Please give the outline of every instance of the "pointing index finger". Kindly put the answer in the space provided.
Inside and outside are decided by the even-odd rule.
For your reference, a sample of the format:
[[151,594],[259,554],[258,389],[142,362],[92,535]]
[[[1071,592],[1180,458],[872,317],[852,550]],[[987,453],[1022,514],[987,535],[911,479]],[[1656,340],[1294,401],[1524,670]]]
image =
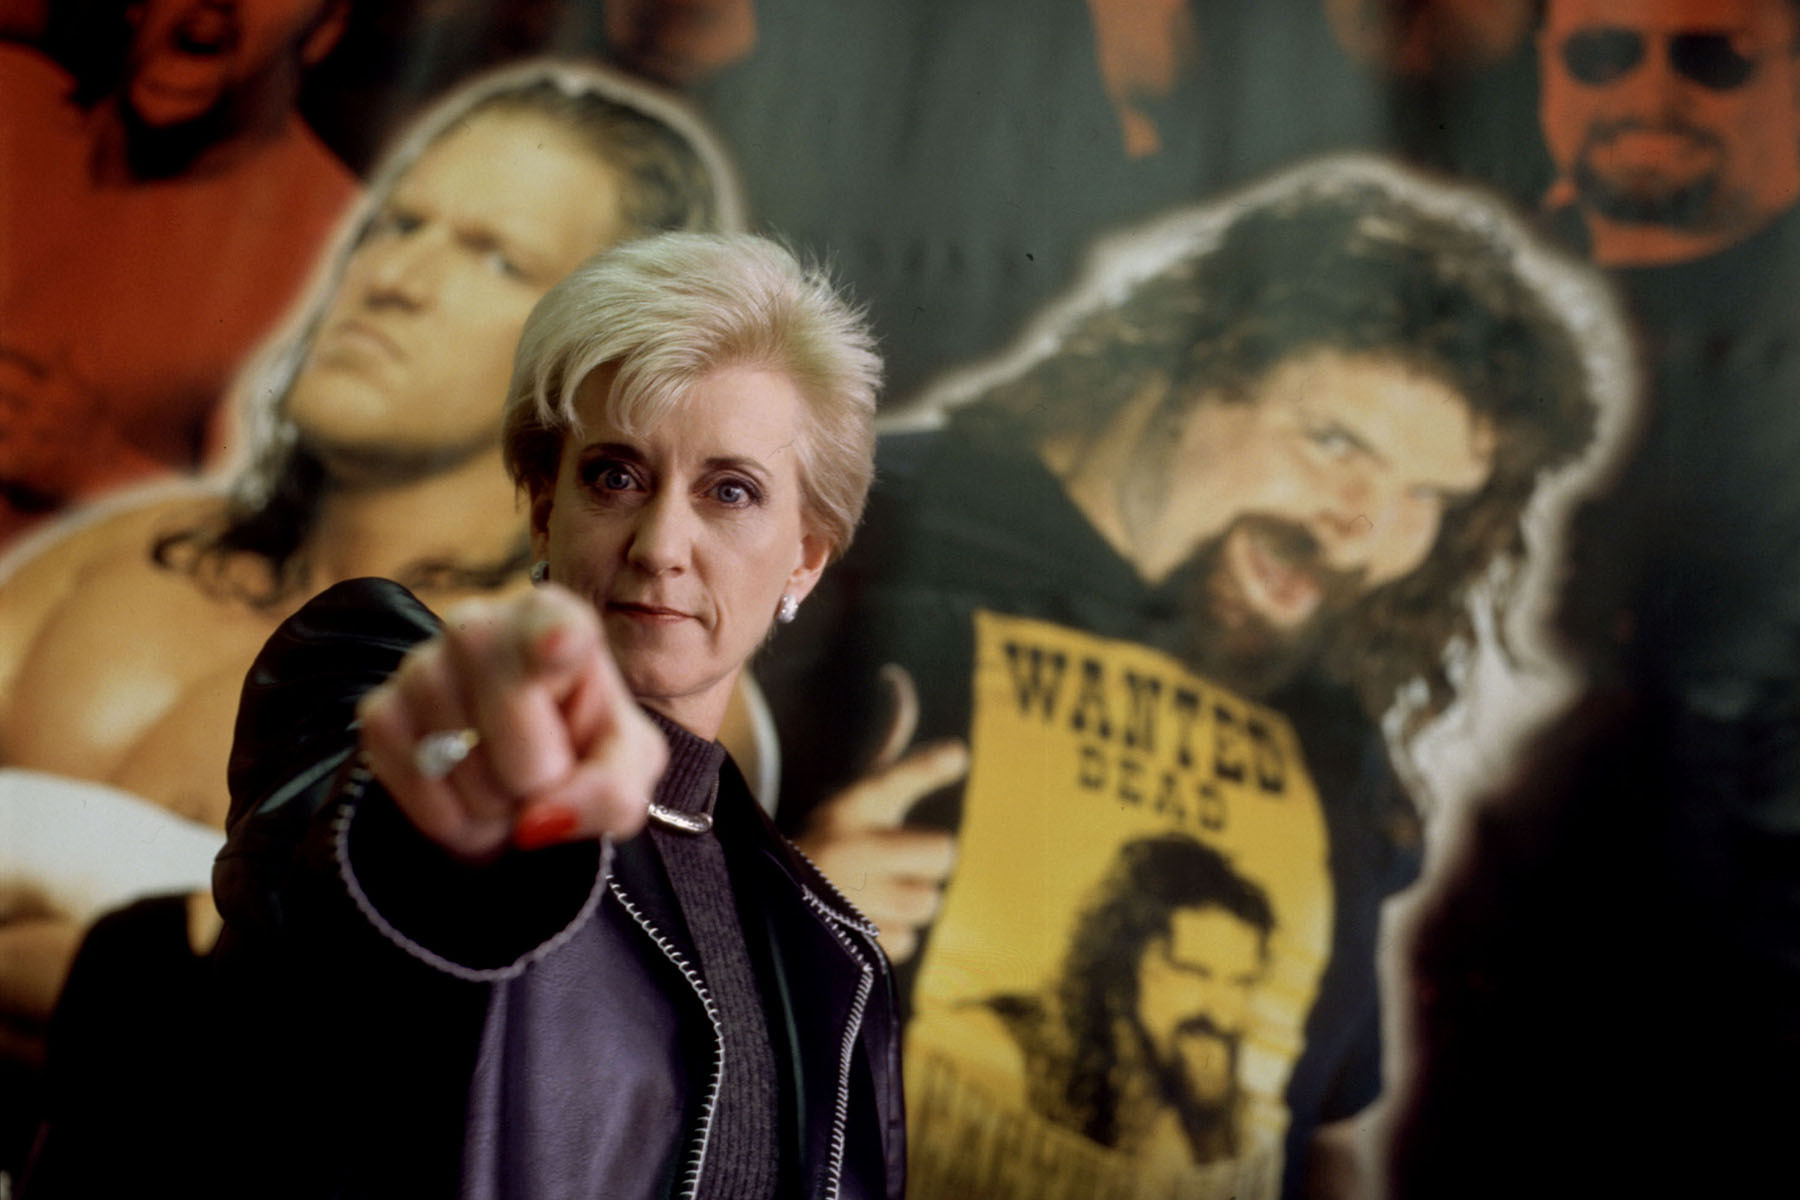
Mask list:
[[467,705],[482,736],[483,752],[501,786],[515,796],[526,797],[555,783],[569,774],[576,756],[563,706],[603,656],[596,617],[571,595],[551,595],[548,588],[500,605],[498,613],[485,624],[471,622],[447,639],[458,662]]

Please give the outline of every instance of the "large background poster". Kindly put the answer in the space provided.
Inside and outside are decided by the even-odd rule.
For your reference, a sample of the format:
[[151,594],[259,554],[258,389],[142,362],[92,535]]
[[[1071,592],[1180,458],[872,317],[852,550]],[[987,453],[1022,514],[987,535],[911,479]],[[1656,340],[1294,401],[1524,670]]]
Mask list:
[[[1028,1175],[1080,1160],[1095,1194],[1330,1191],[1332,1129],[1386,1096],[1377,1160],[1396,1194],[1542,1194],[1551,1162],[1571,1195],[1752,1169],[1794,1112],[1788,1082],[1800,1045],[1800,821],[1792,749],[1800,679],[1800,397],[1793,378],[1800,327],[1800,11],[1785,0],[782,0],[27,0],[0,4],[0,1169],[21,1173],[43,1108],[49,1020],[85,934],[108,931],[79,1020],[130,1047],[149,1029],[174,1047],[140,1076],[178,1071],[197,965],[217,925],[205,900],[237,689],[255,647],[303,596],[351,573],[397,574],[430,598],[522,584],[517,517],[482,442],[519,320],[556,273],[605,241],[579,207],[610,184],[559,178],[521,142],[419,165],[487,72],[555,59],[587,90],[694,130],[697,163],[635,156],[611,178],[720,179],[705,221],[766,231],[829,263],[872,315],[887,364],[883,481],[862,558],[768,657],[760,777],[782,823],[822,860],[909,834],[907,855],[833,876],[881,924],[924,1045],[976,1047],[935,1060],[936,1108],[919,1096],[918,1176],[943,1194],[998,1194],[933,1166],[1001,1128],[1004,1158],[1035,1120],[1073,1150],[1013,1163],[1015,1195],[1050,1194]],[[1145,1167],[1132,1165],[1126,1118],[1079,1116],[1079,1074],[1056,1058],[1057,989],[1071,938],[1134,848],[1183,830],[1251,888],[1239,926],[1268,907],[1232,1029],[1177,1052],[1141,1013],[1117,1018],[1143,1043],[1136,1099]],[[1210,719],[1262,730],[1283,763],[1284,823],[1240,837],[1145,807],[1080,810],[1087,740],[1070,731],[1005,752],[1009,644],[1222,700]],[[1110,969],[1188,980],[1178,942],[1219,900],[1169,901]],[[976,1115],[945,1081],[993,1051],[1020,1090],[1008,1124]],[[1251,609],[1309,628],[1341,602],[1343,619],[1277,656],[1211,637]],[[1236,1096],[1209,1134],[1190,1121],[1208,1053]],[[443,217],[445,257],[391,255],[384,241]],[[329,356],[386,364],[381,388],[322,385]],[[1427,530],[1332,575],[1365,528]],[[1516,1106],[1544,1112],[1526,1150],[1491,1151]],[[1267,183],[1329,159],[1353,183]],[[1147,233],[1170,219],[1206,232],[1175,252]],[[1644,1060],[1676,1027],[1707,1050]],[[1237,428],[1227,415],[1298,413],[1288,427]],[[364,317],[398,340],[332,341]],[[1038,943],[1013,958],[996,948],[1023,920]],[[1342,544],[1317,513],[1352,495]],[[1012,838],[1034,811],[1044,828],[1029,854]],[[1395,298],[1381,314],[1327,293]]]

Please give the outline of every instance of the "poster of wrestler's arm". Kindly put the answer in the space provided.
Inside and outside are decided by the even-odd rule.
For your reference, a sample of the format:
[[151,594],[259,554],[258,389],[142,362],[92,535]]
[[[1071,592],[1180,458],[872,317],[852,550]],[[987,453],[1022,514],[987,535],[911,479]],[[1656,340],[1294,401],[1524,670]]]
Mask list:
[[[1632,421],[1624,334],[1604,287],[1533,239],[1503,204],[1372,159],[1338,158],[1295,169],[1218,203],[1186,209],[1103,241],[1080,285],[1040,316],[1009,356],[959,371],[883,436],[883,481],[836,591],[774,646],[761,674],[784,733],[784,795],[801,843],[852,898],[866,901],[909,962],[908,1080],[915,1184],[930,1196],[1298,1195],[1312,1133],[1365,1108],[1380,1092],[1375,948],[1382,901],[1414,878],[1433,797],[1458,793],[1443,764],[1506,763],[1513,737],[1566,702],[1573,678],[1537,627],[1569,504],[1614,466]],[[928,741],[905,793],[895,772],[826,785],[870,743],[847,726],[885,704]],[[1473,705],[1506,720],[1471,720]]]

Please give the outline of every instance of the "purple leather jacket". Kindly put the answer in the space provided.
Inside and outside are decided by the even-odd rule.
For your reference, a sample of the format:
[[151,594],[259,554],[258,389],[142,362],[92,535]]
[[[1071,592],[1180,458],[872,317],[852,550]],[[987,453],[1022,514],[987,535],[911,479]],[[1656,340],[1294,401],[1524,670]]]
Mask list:
[[[227,926],[217,953],[228,1046],[213,1116],[218,1150],[197,1190],[288,1196],[455,1195],[461,1185],[466,1115],[478,1046],[495,987],[583,919],[606,923],[613,969],[594,974],[597,989],[619,974],[658,980],[682,1061],[719,1071],[718,1027],[682,920],[645,837],[616,845],[609,862],[597,842],[508,855],[479,869],[458,864],[417,834],[358,764],[353,718],[356,699],[390,674],[410,647],[435,632],[438,621],[401,587],[383,580],[356,580],[327,590],[287,621],[268,643],[247,678],[231,763],[232,812],[213,884]],[[895,1197],[904,1195],[904,1123],[895,994],[872,928],[751,804],[726,805],[726,792],[744,785],[729,762],[721,773],[720,836],[748,852],[738,890],[756,897],[744,920],[763,919],[775,986],[767,1015],[771,1030],[784,1030],[784,1176],[806,1197]],[[687,1134],[653,1194],[692,1195],[703,1177],[715,1080],[685,1079]],[[657,1070],[667,1042],[611,1043],[592,1076]]]

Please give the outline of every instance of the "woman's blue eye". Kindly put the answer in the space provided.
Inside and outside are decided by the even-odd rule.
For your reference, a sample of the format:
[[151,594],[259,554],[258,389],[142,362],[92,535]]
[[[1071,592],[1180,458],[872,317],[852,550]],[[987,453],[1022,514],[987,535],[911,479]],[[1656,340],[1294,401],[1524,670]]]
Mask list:
[[581,475],[589,486],[605,492],[611,492],[631,490],[635,485],[636,481],[628,468],[616,462],[598,461],[586,464]]
[[713,493],[722,503],[734,507],[755,504],[760,500],[760,494],[754,486],[741,480],[725,480],[717,484]]

